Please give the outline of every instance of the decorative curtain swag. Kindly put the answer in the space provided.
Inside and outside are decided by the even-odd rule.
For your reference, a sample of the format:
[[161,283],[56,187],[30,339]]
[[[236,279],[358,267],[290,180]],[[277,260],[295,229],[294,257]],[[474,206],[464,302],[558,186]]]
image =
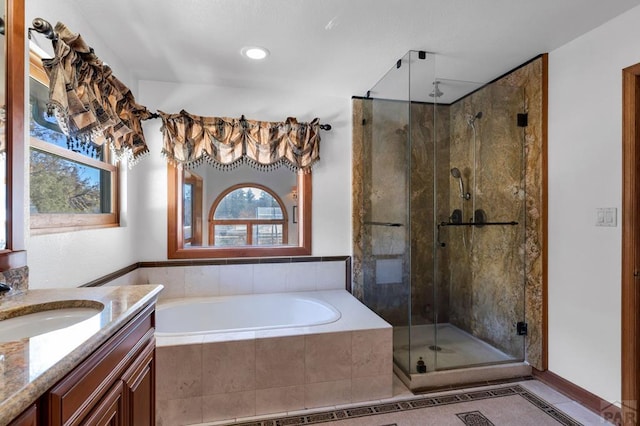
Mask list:
[[108,144],[118,160],[127,158],[130,165],[135,164],[148,150],[142,130],[141,121],[150,118],[152,114],[144,106],[137,104],[129,88],[114,76],[111,69],[96,56],[92,48],[85,43],[79,34],[74,34],[64,24],[57,22],[53,39],[55,57],[51,59],[42,59],[43,66],[50,80],[48,111],[56,116],[60,127],[65,134],[75,137],[84,143]]
[[283,122],[271,122],[248,120],[244,118],[203,117],[190,114],[183,110],[176,114],[168,114],[158,111],[162,120],[163,144],[163,153],[170,162],[182,164],[186,167],[192,167],[205,161],[222,170],[229,170],[241,164],[248,164],[260,170],[270,170],[286,164],[293,171],[309,172],[314,164],[319,160],[320,126],[318,117],[308,123],[298,123],[295,118],[289,117]]

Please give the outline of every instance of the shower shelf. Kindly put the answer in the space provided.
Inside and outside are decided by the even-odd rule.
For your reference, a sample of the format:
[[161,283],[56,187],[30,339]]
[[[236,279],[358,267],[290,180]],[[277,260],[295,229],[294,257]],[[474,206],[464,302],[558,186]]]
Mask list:
[[511,221],[509,222],[462,222],[458,223],[448,222],[442,222],[438,225],[443,227],[448,226],[501,226],[499,225],[506,226],[514,226],[519,224],[515,221]]

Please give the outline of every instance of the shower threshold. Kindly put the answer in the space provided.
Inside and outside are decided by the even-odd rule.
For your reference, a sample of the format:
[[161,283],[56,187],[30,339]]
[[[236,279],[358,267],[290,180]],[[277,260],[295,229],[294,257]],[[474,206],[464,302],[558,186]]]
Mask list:
[[[432,324],[407,327],[394,327],[394,371],[411,390],[436,388],[527,376],[531,375],[531,367],[525,362],[507,354],[455,326],[448,323],[439,323],[436,328]],[[421,356],[428,369],[426,373],[416,373],[416,363]],[[437,344],[434,334],[437,327]]]
[[486,384],[502,380],[518,378],[525,378],[530,377],[532,373],[531,366],[527,363],[523,361],[507,362],[498,364],[459,368],[448,370],[431,371],[426,373],[407,375],[395,362],[393,367],[394,372],[407,387],[412,391],[425,391],[450,387],[459,387],[465,385],[473,385]]

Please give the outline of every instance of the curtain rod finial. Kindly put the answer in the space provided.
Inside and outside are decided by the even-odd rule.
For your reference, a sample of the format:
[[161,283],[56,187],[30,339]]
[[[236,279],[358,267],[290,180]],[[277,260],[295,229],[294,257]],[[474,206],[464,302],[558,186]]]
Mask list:
[[47,38],[53,40],[51,41],[56,41],[58,37],[54,29],[51,24],[47,21],[41,18],[36,18],[32,21],[33,29],[42,34]]

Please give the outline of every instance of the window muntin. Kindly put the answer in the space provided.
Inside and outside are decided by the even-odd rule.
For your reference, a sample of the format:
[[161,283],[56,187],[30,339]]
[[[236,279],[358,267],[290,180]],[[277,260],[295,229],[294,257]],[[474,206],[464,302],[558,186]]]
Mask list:
[[212,206],[210,214],[210,220],[209,243],[214,246],[221,247],[266,246],[279,246],[286,245],[288,241],[287,230],[287,216],[284,204],[274,191],[264,186],[256,184],[239,184],[227,189],[218,197]]

